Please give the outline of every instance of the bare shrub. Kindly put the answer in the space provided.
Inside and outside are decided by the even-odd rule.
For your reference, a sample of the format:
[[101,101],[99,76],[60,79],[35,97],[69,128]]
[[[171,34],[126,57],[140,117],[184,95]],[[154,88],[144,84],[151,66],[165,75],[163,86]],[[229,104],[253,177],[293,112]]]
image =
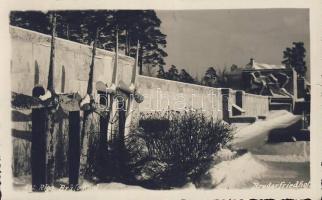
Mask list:
[[[209,167],[212,160],[212,156],[230,141],[233,135],[233,130],[229,125],[218,120],[214,121],[206,117],[203,112],[193,111],[188,111],[181,113],[173,111],[163,113],[150,113],[141,116],[141,121],[147,120],[153,123],[141,123],[126,139],[126,143],[132,172],[138,178],[155,187],[168,188],[182,186],[190,181],[196,181]],[[159,120],[161,124],[158,129],[156,125]],[[169,123],[167,127],[167,119]]]

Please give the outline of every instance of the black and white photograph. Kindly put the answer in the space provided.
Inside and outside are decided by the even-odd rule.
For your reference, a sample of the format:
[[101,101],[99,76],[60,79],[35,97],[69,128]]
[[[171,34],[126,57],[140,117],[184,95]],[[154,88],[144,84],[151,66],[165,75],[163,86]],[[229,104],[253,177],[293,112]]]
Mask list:
[[46,194],[61,192],[77,193],[88,192],[131,191],[215,191],[225,189],[301,190],[311,188],[310,128],[311,124],[311,67],[310,8],[187,9],[89,9],[43,9],[11,10],[8,17],[10,38],[10,67],[11,163],[12,186],[15,192]]

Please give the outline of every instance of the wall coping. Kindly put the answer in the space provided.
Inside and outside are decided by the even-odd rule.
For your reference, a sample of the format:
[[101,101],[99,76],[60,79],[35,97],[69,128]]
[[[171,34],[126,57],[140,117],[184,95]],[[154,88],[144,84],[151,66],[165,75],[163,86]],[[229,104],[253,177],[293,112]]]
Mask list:
[[[142,75],[138,75],[138,78],[142,78],[154,80],[159,81],[163,81],[172,83],[179,84],[187,86],[190,86],[198,88],[198,87],[201,88],[212,90],[218,90],[225,89],[229,89],[230,93],[235,94],[236,92],[237,91],[230,88],[217,88],[206,86],[194,84],[181,82],[172,80],[158,78],[156,77],[151,77]],[[251,96],[263,98],[269,98],[269,96],[258,95],[249,93],[246,93],[244,90],[244,94],[248,96]]]
[[188,83],[181,82],[173,80],[163,79],[155,77],[153,77],[142,75],[138,75],[139,78],[144,78],[153,80],[160,81],[168,82],[177,84],[189,86],[193,87],[197,87],[211,90],[221,90],[221,88],[217,88],[206,86],[196,84]]
[[[49,35],[23,28],[15,26],[9,25],[9,31],[12,39],[13,38],[23,40],[29,40],[30,42],[43,44],[44,43],[50,45],[50,42],[51,36]],[[90,53],[92,48],[91,46],[84,44],[65,39],[57,37],[56,36],[56,41],[61,45],[66,48],[70,50],[77,51],[79,51],[83,49],[86,53]],[[115,54],[115,52],[110,51],[98,48],[97,49],[97,56],[108,56],[106,55],[113,57]],[[134,63],[135,59],[129,56],[123,55],[125,54],[119,54],[119,59],[129,61]]]

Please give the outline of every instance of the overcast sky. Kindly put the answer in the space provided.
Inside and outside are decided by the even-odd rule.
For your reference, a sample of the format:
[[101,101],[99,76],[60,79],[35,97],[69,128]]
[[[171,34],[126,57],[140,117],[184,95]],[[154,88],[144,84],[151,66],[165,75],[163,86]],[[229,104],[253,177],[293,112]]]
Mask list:
[[161,29],[167,36],[167,46],[166,50],[168,54],[166,61],[168,67],[172,64],[176,65],[179,69],[184,68],[194,76],[198,74],[199,78],[203,75],[207,67],[212,66],[218,69],[225,66],[230,67],[233,63],[242,66],[248,63],[251,56],[258,62],[270,64],[281,64],[284,49],[291,46],[293,42],[302,41],[307,51],[307,63],[309,59],[309,13],[307,9],[251,9],[249,10],[197,10],[175,11],[156,11],[162,22]]

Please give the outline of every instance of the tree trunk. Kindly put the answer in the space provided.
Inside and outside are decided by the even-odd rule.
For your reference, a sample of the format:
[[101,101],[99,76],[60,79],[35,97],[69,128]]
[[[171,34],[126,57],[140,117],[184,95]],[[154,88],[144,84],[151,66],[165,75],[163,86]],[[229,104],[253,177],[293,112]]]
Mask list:
[[96,52],[96,48],[98,36],[98,30],[96,29],[95,37],[93,42],[92,57],[91,63],[90,66],[89,77],[87,89],[87,93],[88,95],[92,95],[93,91],[93,87],[94,71],[95,58]]
[[125,30],[125,35],[126,39],[125,44],[125,55],[129,56],[129,42],[128,38],[129,40],[128,35],[128,30]]
[[[109,170],[108,169],[108,142],[107,144],[108,136],[107,138],[108,130],[108,126],[110,118],[110,111],[107,115],[101,116],[100,117],[99,124],[100,122],[99,130],[100,134],[99,135],[99,139],[98,156],[97,161],[99,178],[102,180],[106,179],[108,175]],[[104,94],[100,94],[100,104],[103,106],[107,106],[108,102],[108,96]]]
[[[81,148],[80,169],[80,175],[81,175],[83,179],[87,174],[88,163],[89,149],[89,141],[90,133],[93,132],[92,127],[92,123],[94,118],[93,113],[91,110],[85,110],[84,113],[83,118],[83,122],[81,134]],[[92,58],[90,66],[89,76],[87,88],[87,94],[90,95],[91,100],[91,104],[94,101],[92,96],[93,90],[94,68],[95,64],[96,46],[99,32],[97,27],[95,34],[95,37],[93,41]]]
[[[46,162],[47,168],[47,183],[50,187],[54,184],[55,174],[55,151],[56,141],[57,132],[59,128],[57,123],[55,123],[55,116],[56,108],[54,107],[52,108],[48,108],[47,115],[45,118],[46,122],[46,129],[45,133],[47,138],[47,164]],[[54,98],[55,92],[54,79],[55,57],[55,46],[56,24],[56,15],[54,12],[51,17],[52,17],[52,33],[51,44],[50,59],[48,77],[47,89],[52,93],[52,98]]]
[[54,14],[52,14],[52,33],[51,42],[50,59],[49,66],[48,79],[48,83],[47,88],[50,92],[54,93],[54,77],[55,59],[55,44],[56,26],[56,15]]
[[126,162],[125,153],[125,130],[126,112],[126,99],[122,99],[122,100],[118,102],[118,107],[119,121],[118,119],[119,124],[118,125],[119,131],[117,139],[117,148],[119,167],[119,171],[120,178],[126,178],[127,171],[126,170],[126,165],[125,160]]
[[70,30],[69,25],[67,22],[66,29],[66,36],[67,40],[70,40],[70,31],[69,28]]
[[143,49],[141,48],[143,48],[141,44],[139,51],[139,59],[138,63],[139,65],[139,74],[142,75],[143,73],[143,57],[142,59],[143,55]]

